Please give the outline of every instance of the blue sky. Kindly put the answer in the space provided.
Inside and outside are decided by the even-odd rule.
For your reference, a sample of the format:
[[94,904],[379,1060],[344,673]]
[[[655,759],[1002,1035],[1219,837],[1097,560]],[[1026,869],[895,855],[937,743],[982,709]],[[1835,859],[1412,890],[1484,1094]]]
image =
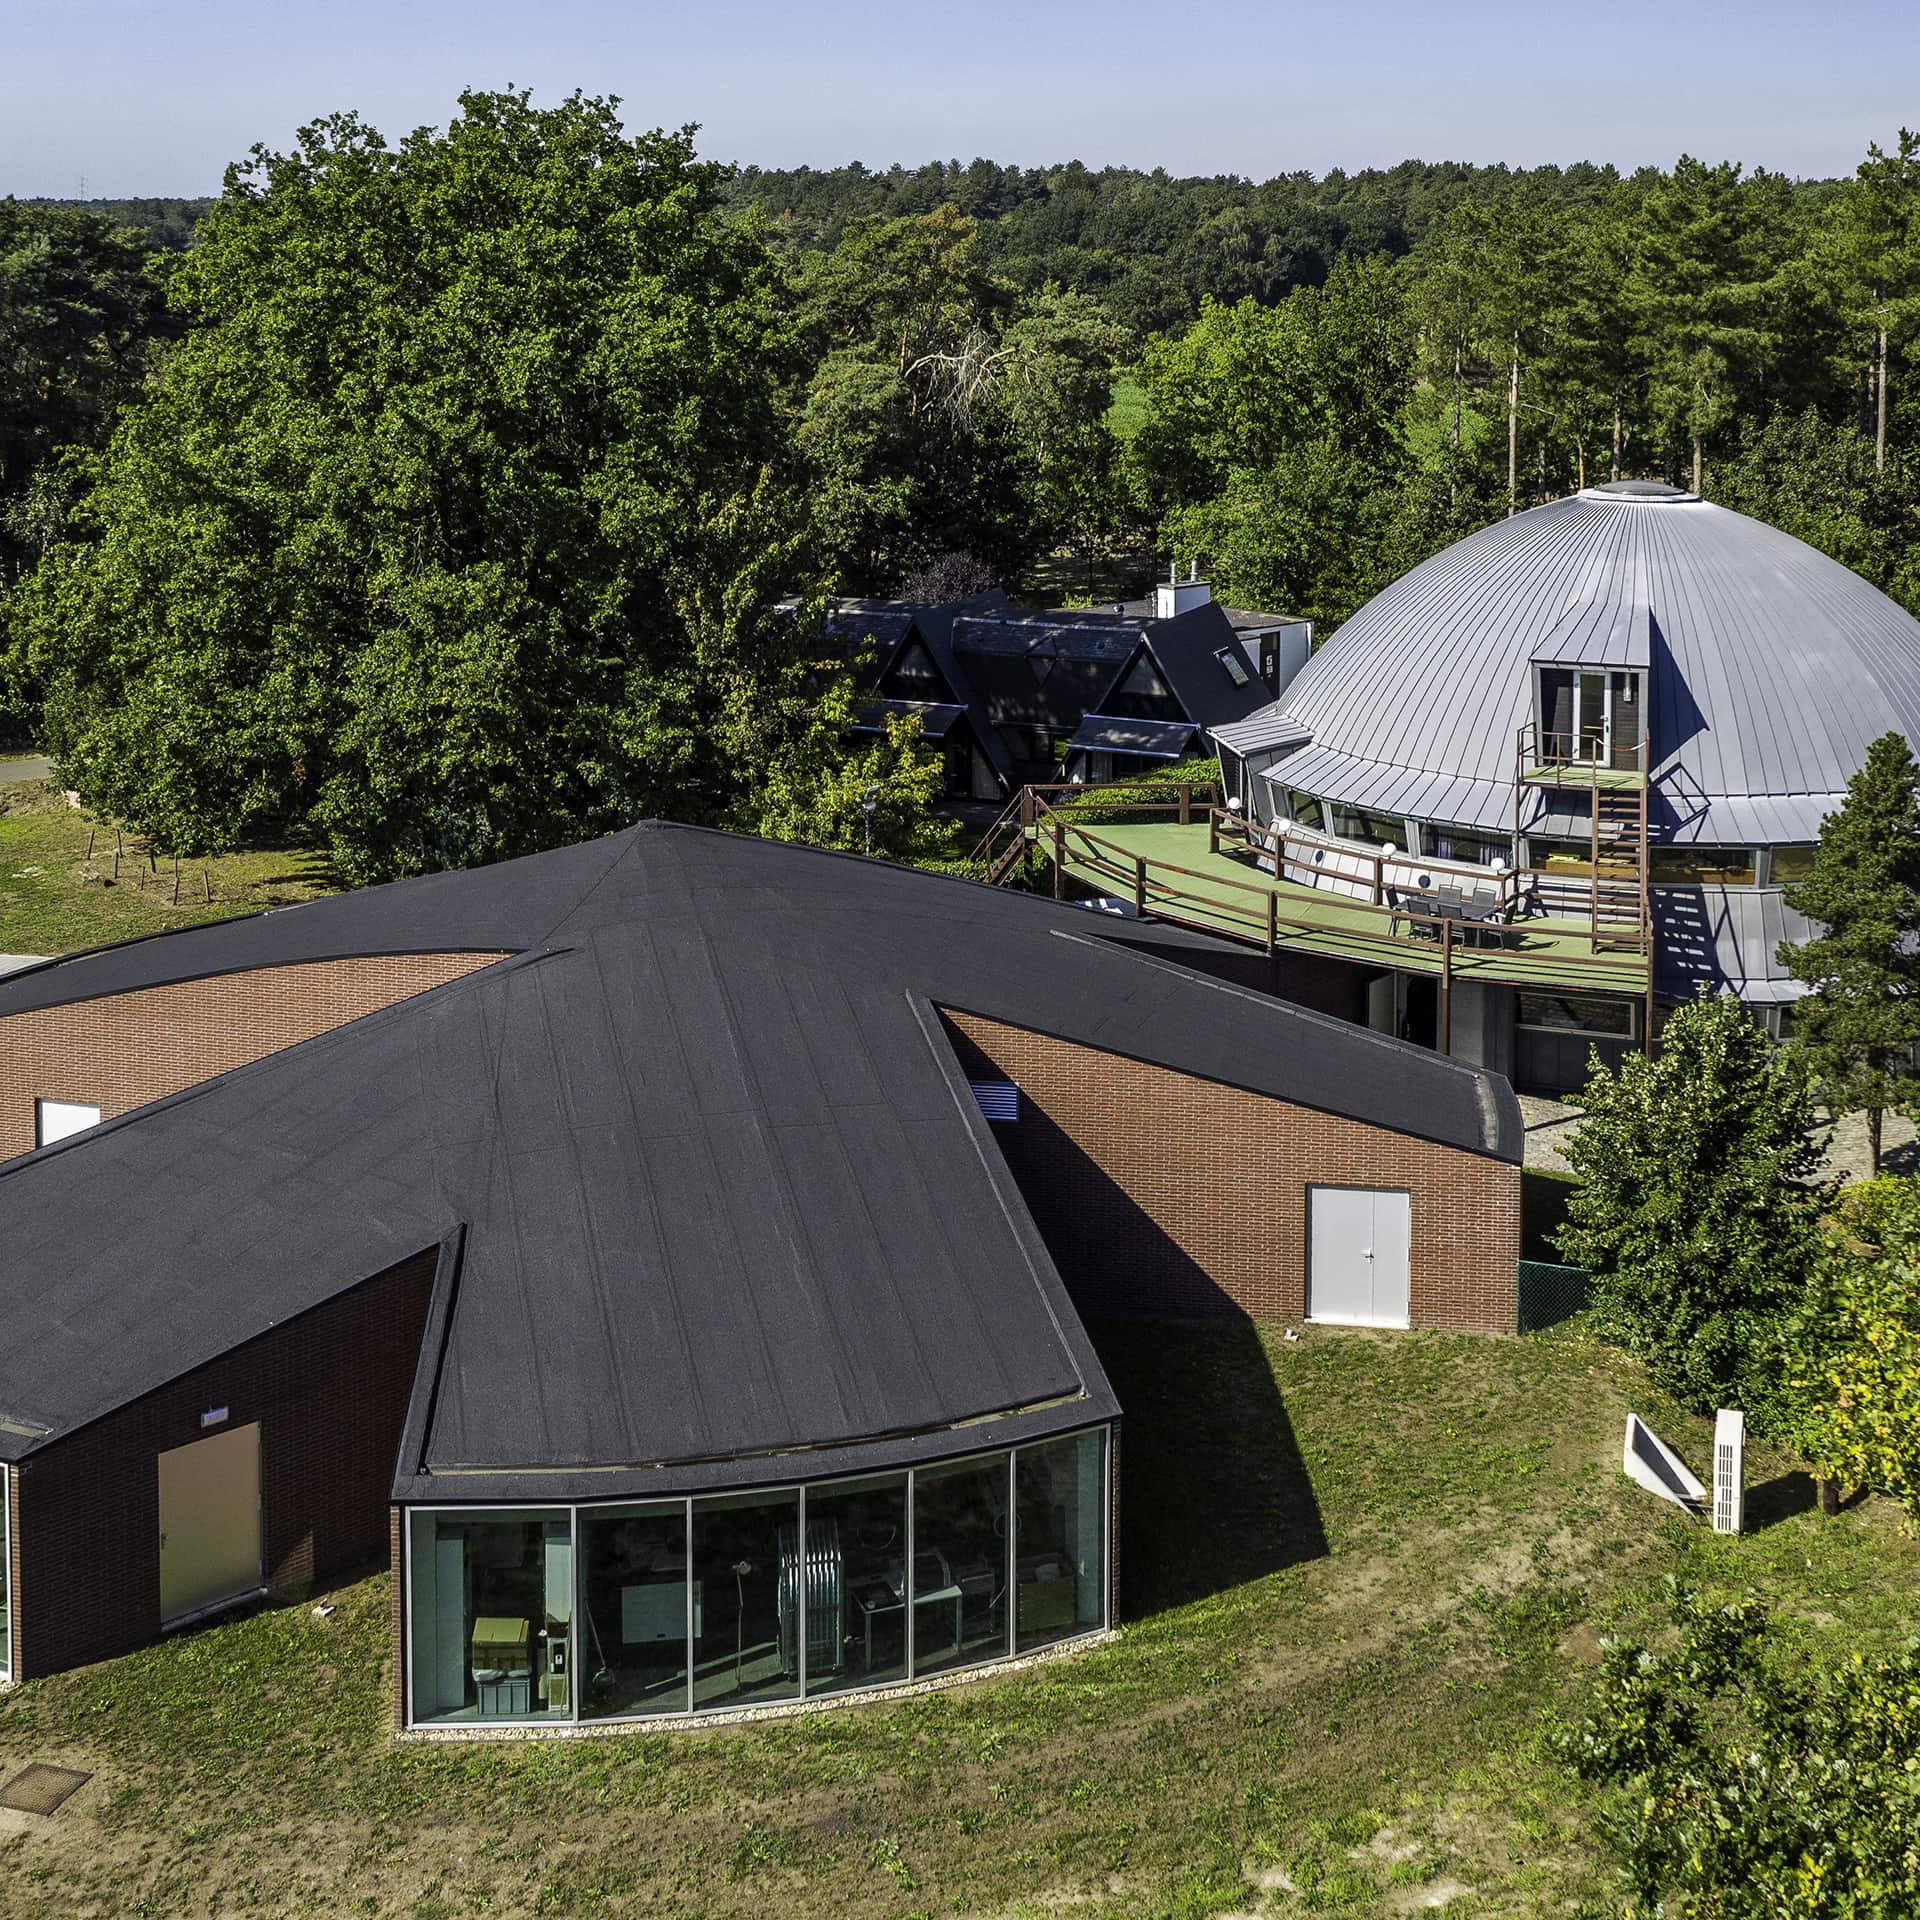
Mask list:
[[108,196],[215,192],[224,165],[257,141],[284,147],[300,123],[349,105],[389,136],[447,120],[461,86],[527,85],[544,101],[574,89],[620,95],[630,125],[701,123],[708,156],[771,165],[989,157],[1032,165],[1067,159],[1253,175],[1390,163],[1401,158],[1668,164],[1681,150],[1809,175],[1844,171],[1920,112],[1920,4],[1799,0],[1587,0],[1558,8],[1496,0],[1188,0],[1174,7],[1135,0],[979,0],[971,7],[867,4],[867,0],[719,0],[674,6],[538,0],[330,0],[0,0],[0,193]]

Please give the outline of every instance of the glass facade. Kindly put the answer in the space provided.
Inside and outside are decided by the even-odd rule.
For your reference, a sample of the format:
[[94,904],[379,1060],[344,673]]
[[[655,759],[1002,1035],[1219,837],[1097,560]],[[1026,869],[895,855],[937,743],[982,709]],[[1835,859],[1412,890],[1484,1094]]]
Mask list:
[[1330,803],[1331,829],[1339,837],[1367,843],[1374,849],[1389,843],[1404,850],[1409,838],[1407,821],[1403,818]]
[[1773,846],[1769,854],[1770,883],[1777,886],[1797,884],[1809,878],[1817,848],[1809,843]]
[[1637,1025],[1635,1002],[1582,995],[1559,995],[1544,993],[1522,993],[1517,996],[1517,1025],[1528,1029],[1633,1038]]
[[842,1693],[980,1664],[1098,1630],[1107,1623],[1107,1434],[1103,1427],[1027,1446],[901,1472],[811,1485],[639,1503],[508,1510],[413,1510],[407,1526],[409,1722],[415,1724],[586,1722],[706,1711]]
[[1660,846],[1649,849],[1649,879],[1652,884],[1693,884],[1754,885],[1757,872],[1754,850],[1691,846]]
[[1103,1540],[1105,1511],[1104,1436],[1096,1430],[1020,1451],[1015,1466],[1015,1506],[1018,1549],[1014,1580],[1016,1651],[1024,1652],[1099,1626],[1105,1599]]
[[1474,863],[1490,867],[1498,863],[1512,863],[1513,845],[1511,840],[1445,824],[1422,821],[1418,823],[1420,853],[1423,857]]

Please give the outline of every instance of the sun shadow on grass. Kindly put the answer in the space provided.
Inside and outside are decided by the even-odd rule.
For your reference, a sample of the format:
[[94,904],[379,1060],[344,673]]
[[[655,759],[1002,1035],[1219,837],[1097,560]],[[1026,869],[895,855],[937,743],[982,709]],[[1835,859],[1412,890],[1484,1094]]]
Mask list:
[[1817,1482],[1805,1471],[1792,1471],[1751,1487],[1746,1491],[1744,1507],[1745,1531],[1758,1531],[1814,1509],[1817,1504]]
[[1120,1457],[1120,1561],[1123,1617],[1136,1620],[1322,1556],[1329,1548],[1319,1508],[1259,1333],[1246,1321],[1200,1325],[1095,1320],[1088,1328],[1124,1411]]

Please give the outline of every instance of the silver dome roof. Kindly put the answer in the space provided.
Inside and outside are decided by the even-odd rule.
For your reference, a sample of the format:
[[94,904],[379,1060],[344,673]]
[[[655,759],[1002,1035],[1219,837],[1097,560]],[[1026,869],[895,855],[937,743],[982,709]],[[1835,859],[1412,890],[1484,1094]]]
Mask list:
[[1895,729],[1920,742],[1920,622],[1844,566],[1774,528],[1672,489],[1623,483],[1587,489],[1483,529],[1433,557],[1365,604],[1311,660],[1273,708],[1239,725],[1287,723],[1312,739],[1271,768],[1274,779],[1357,807],[1511,831],[1516,732],[1532,717],[1532,661],[1648,666],[1655,789],[1652,824],[1658,838],[1737,846],[1812,841],[1875,737]]

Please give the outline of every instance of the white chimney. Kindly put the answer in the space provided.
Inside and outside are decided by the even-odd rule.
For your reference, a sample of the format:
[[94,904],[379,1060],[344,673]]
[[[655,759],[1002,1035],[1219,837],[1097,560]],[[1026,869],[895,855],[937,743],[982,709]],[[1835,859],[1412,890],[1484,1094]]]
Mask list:
[[1210,602],[1210,583],[1197,575],[1197,563],[1190,563],[1187,581],[1178,580],[1177,564],[1170,564],[1168,581],[1155,586],[1154,617],[1162,620],[1171,619]]

